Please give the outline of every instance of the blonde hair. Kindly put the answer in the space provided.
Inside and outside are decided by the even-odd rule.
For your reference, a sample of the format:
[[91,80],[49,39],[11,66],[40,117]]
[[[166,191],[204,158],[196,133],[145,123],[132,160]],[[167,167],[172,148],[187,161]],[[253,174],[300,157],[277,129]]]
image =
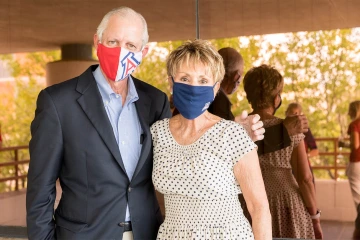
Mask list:
[[352,111],[355,113],[355,118],[353,119],[356,119],[360,118],[360,101],[358,100],[359,101],[354,101],[349,104],[349,112]]
[[144,18],[141,14],[128,7],[119,7],[112,10],[105,15],[99,25],[97,29],[97,35],[101,42],[103,33],[106,29],[108,25],[109,20],[113,15],[117,15],[121,17],[138,18],[140,19],[143,24],[143,26],[142,47],[144,47],[148,42],[149,37],[148,32],[146,20]]
[[180,66],[184,63],[188,65],[191,63],[196,64],[200,63],[206,66],[211,73],[215,81],[220,83],[224,77],[225,71],[223,63],[223,59],[216,49],[212,46],[210,42],[205,40],[196,40],[192,41],[188,41],[183,44],[179,47],[170,53],[166,61],[167,71],[168,76],[174,76],[178,70]]

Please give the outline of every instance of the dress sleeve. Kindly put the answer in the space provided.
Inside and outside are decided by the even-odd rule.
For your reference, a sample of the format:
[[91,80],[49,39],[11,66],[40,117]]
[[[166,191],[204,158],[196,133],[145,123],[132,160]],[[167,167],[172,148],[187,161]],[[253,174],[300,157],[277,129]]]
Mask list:
[[305,138],[305,135],[301,133],[302,134],[297,134],[290,137],[292,142],[293,142],[295,148],[296,147],[297,147],[301,141]]
[[152,138],[152,139],[154,146],[157,140],[157,128],[158,122],[155,122],[150,128],[150,130]]
[[225,144],[227,151],[228,157],[231,158],[233,165],[235,165],[244,155],[248,153],[252,150],[256,148],[255,144],[251,139],[244,128],[239,124],[234,122],[233,121],[231,125],[227,127],[226,131],[227,137],[227,141]]
[[353,132],[359,132],[360,134],[360,122],[358,121],[355,121],[351,122],[348,129],[348,133],[349,135]]
[[309,131],[304,134],[305,135],[305,139],[304,140],[307,146],[310,150],[317,149],[316,141],[315,140],[310,129],[310,128],[307,130]]

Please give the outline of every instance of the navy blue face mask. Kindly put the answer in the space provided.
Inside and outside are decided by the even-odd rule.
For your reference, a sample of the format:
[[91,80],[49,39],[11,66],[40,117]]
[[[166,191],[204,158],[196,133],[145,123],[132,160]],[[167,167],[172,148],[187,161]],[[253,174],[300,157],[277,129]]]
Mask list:
[[187,119],[191,120],[196,118],[206,111],[214,99],[214,88],[216,83],[212,86],[194,86],[177,82],[176,83],[172,77],[173,85],[173,101],[174,105],[181,115]]

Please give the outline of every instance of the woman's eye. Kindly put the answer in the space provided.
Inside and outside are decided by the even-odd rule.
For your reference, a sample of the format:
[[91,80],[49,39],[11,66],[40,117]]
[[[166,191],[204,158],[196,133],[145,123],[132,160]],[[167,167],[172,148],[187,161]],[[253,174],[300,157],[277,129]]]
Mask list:
[[207,84],[209,82],[205,79],[202,79],[200,82],[203,84]]
[[185,77],[181,78],[180,80],[184,82],[189,80]]

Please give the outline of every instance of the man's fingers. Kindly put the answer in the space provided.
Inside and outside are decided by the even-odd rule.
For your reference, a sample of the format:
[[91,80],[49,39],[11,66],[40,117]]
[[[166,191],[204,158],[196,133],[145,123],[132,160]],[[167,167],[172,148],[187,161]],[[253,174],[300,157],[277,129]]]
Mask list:
[[248,117],[248,113],[245,109],[244,112],[243,110],[240,116],[242,120],[244,120]]
[[254,134],[257,136],[262,135],[264,135],[265,131],[265,129],[263,128],[261,128],[255,131],[254,130]]
[[263,140],[264,139],[264,135],[263,134],[261,135],[256,135],[251,139],[255,142],[256,141]]
[[252,115],[252,120],[250,121],[254,124],[258,122],[259,122],[260,118],[261,117],[257,114],[253,114],[255,115]]
[[263,127],[263,122],[262,121],[258,121],[258,122],[252,125],[251,128],[253,130],[257,130]]

